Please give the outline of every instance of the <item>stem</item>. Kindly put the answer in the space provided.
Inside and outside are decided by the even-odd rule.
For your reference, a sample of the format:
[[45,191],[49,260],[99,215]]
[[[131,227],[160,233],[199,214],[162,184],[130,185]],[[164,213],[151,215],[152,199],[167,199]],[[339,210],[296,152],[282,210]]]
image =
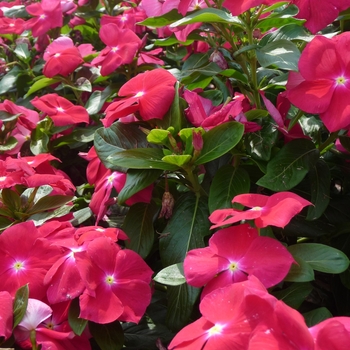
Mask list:
[[319,150],[321,154],[326,152],[322,152],[324,151],[328,151],[325,149],[332,144],[338,137],[338,135],[339,131],[335,132],[332,132],[326,141],[319,146]]
[[291,120],[288,127],[288,131],[290,131],[295,125],[298,121],[304,114],[304,112],[300,110],[297,113]]
[[192,190],[195,194],[198,199],[200,196],[201,191],[201,187],[199,183],[198,178],[193,172],[193,168],[192,167],[190,168],[185,168],[186,174],[186,179],[190,182],[192,186]]
[[30,341],[32,345],[32,350],[38,350],[38,348],[36,340],[36,332],[35,330],[36,329],[30,331]]

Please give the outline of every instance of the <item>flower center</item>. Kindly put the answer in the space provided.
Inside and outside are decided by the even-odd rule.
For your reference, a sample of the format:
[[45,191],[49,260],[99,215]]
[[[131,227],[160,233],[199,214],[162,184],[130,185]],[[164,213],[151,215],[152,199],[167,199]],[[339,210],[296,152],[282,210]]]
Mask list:
[[118,47],[112,47],[112,50],[110,51],[114,52],[118,51]]
[[16,271],[17,272],[20,270],[24,268],[24,264],[25,263],[18,261],[14,263],[13,267]]
[[346,80],[344,76],[343,76],[336,78],[336,80],[337,84],[341,85],[345,84]]
[[51,330],[54,329],[54,324],[51,322],[50,322],[46,324],[46,328],[51,329]]
[[58,107],[56,108],[58,112],[64,112],[64,109],[62,107]]
[[256,211],[260,211],[262,208],[258,206],[251,208],[251,210]]
[[5,181],[7,177],[5,176],[1,176],[0,178],[0,182],[1,182]]
[[228,269],[233,272],[234,270],[235,272],[238,268],[238,263],[232,262],[231,264],[230,262]]
[[208,330],[208,333],[209,337],[215,335],[221,334],[221,332],[224,327],[221,325],[214,325],[213,327]]
[[140,97],[144,95],[144,92],[141,91],[139,92],[134,96],[136,97]]
[[54,53],[54,57],[59,57],[60,55],[60,53],[56,53],[55,55]]
[[41,19],[45,19],[46,17],[47,16],[43,14],[38,17]]
[[105,281],[108,285],[112,285],[114,282],[115,281],[113,276],[112,275],[108,275],[108,277],[107,275]]

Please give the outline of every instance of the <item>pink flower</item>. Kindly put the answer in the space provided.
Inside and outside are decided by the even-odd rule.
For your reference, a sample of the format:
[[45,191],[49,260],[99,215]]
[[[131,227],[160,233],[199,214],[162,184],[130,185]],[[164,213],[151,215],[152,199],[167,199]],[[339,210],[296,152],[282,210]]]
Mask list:
[[346,32],[330,39],[322,36],[316,36],[305,48],[301,55],[299,62],[299,73],[294,72],[290,72],[287,86],[287,97],[295,106],[308,113],[318,114],[329,131],[334,132],[350,126],[350,105],[347,98],[350,92],[350,58],[348,54],[348,48],[350,44],[350,33]]
[[209,247],[192,250],[188,252],[184,262],[184,271],[187,282],[191,285],[197,287],[205,286],[203,293],[204,296],[214,290],[236,282],[240,282],[246,280],[248,276],[253,275],[257,277],[267,289],[268,288],[275,285],[282,281],[287,274],[294,259],[284,246],[278,241],[272,238],[259,236],[257,230],[246,224],[218,230],[209,240]]
[[263,4],[267,5],[271,5],[275,3],[279,2],[279,0],[225,0],[223,4],[223,6],[229,10],[233,14],[231,15],[237,16],[250,9],[254,7],[256,7]]
[[254,220],[255,224],[259,229],[270,225],[284,228],[296,214],[297,215],[304,207],[313,204],[292,192],[280,192],[269,196],[258,194],[244,194],[238,195],[233,198],[232,203],[238,203],[250,208],[249,210],[244,211],[233,209],[222,209],[216,210],[210,215],[209,220],[216,225],[211,226],[212,229],[225,225],[231,224],[245,220]]
[[12,296],[6,291],[1,291],[0,294],[0,339],[2,338],[7,339],[11,336],[12,332],[13,320],[13,305]]
[[176,79],[172,74],[161,68],[139,74],[123,85],[119,91],[119,96],[124,96],[128,97],[113,103],[106,109],[106,118],[102,121],[105,127],[110,126],[114,121],[137,111],[139,111],[142,120],[162,119],[172,104],[175,94],[175,90],[174,86]]
[[92,60],[91,64],[97,66],[101,66],[101,75],[105,76],[110,74],[123,64],[128,64],[132,62],[138,50],[141,46],[141,41],[133,31],[129,29],[120,29],[115,23],[109,23],[101,27],[99,35],[103,43],[108,46],[100,52],[99,56]]
[[45,274],[56,260],[59,253],[59,249],[50,245],[48,241],[41,239],[38,231],[31,220],[27,222],[19,223],[5,230],[0,236],[0,270],[1,290],[8,291],[13,297],[19,287],[29,283],[30,297],[41,299],[45,296],[46,292],[43,282]]
[[51,78],[56,75],[68,76],[70,74],[81,64],[84,62],[77,47],[75,47],[73,42],[70,38],[66,37],[59,37],[50,44],[46,49],[43,57],[46,62],[43,69],[43,74],[47,77]]
[[56,126],[63,126],[81,123],[89,123],[89,116],[85,108],[81,106],[76,106],[71,102],[64,98],[54,93],[55,94],[48,94],[41,97],[35,97],[31,102],[33,106],[45,113],[51,118]]
[[312,34],[316,34],[320,30],[324,28],[331,23],[338,17],[339,13],[349,8],[350,6],[350,0],[320,0],[316,1],[312,0],[292,0],[291,3],[299,7],[299,11],[295,18],[306,19],[305,27],[309,29]]
[[26,29],[31,29],[34,37],[38,37],[42,35],[47,33],[50,29],[58,27],[62,27],[63,23],[63,19],[61,5],[61,0],[43,0],[39,3],[33,3],[27,6],[26,11],[35,18],[29,19],[26,23]]
[[25,29],[25,22],[23,19],[19,18],[14,18],[0,17],[0,34],[15,34],[20,35]]
[[151,295],[151,290],[149,284],[151,280],[152,271],[146,264],[139,255],[132,251],[127,249],[122,250],[118,245],[112,242],[109,238],[101,237],[89,243],[86,252],[80,252],[75,254],[84,281],[86,281],[87,287],[85,291],[80,297],[80,306],[81,312],[79,317],[103,324],[112,322],[116,320],[135,322],[139,322],[147,307],[150,301]]

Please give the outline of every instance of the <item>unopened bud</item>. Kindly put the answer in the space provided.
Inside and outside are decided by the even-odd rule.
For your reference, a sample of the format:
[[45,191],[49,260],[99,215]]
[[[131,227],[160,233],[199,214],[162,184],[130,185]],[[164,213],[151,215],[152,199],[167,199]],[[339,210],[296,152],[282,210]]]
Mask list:
[[192,137],[192,143],[195,150],[196,151],[201,151],[203,147],[203,140],[201,132],[193,130]]
[[166,191],[167,192],[164,192],[162,199],[162,208],[158,218],[161,218],[169,219],[172,217],[172,213],[175,201],[174,198],[171,193]]
[[223,55],[220,51],[216,50],[210,55],[209,61],[216,63],[222,70],[224,70],[228,68],[228,64]]

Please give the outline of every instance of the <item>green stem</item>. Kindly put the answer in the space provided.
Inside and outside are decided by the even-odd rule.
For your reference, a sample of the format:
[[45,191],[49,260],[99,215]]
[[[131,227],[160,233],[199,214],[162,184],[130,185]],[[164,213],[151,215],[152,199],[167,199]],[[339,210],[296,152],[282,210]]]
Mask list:
[[38,348],[36,340],[36,332],[35,330],[31,330],[30,333],[30,339],[32,346],[32,350],[38,350]]
[[291,120],[288,127],[288,131],[292,129],[298,121],[304,114],[304,112],[300,110],[297,113]]
[[190,168],[185,168],[186,174],[186,179],[190,182],[192,186],[192,190],[195,194],[197,198],[199,198],[201,194],[201,187],[199,183],[198,178],[193,172],[193,168],[192,167]]
[[339,131],[335,132],[332,132],[326,141],[319,146],[319,150],[321,154],[326,152],[328,147],[331,146],[338,137],[338,135]]

